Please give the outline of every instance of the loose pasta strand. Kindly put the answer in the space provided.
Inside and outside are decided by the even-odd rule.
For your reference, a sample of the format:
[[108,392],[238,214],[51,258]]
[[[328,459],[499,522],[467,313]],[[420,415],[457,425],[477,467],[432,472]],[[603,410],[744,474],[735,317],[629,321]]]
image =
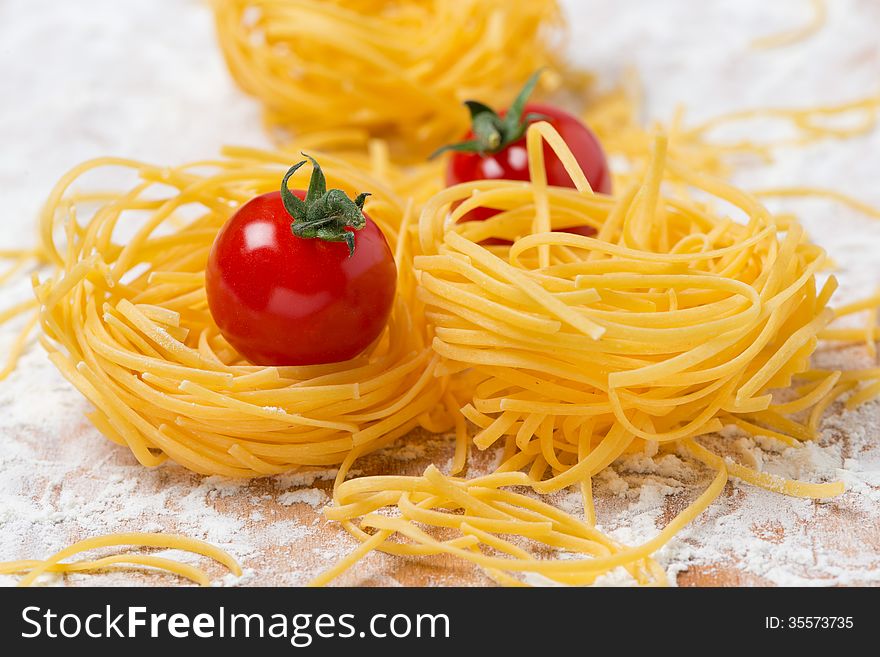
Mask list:
[[125,553],[108,556],[92,560],[65,562],[67,558],[95,549],[128,545],[134,546],[180,550],[209,557],[228,568],[235,576],[240,577],[243,573],[236,560],[225,551],[208,543],[180,535],[136,532],[113,534],[88,538],[73,544],[42,561],[29,560],[13,562],[0,562],[0,573],[27,573],[19,582],[20,587],[29,587],[43,574],[49,572],[57,573],[93,572],[124,567],[147,566],[181,576],[203,586],[210,585],[210,579],[205,572],[184,562],[147,554]]

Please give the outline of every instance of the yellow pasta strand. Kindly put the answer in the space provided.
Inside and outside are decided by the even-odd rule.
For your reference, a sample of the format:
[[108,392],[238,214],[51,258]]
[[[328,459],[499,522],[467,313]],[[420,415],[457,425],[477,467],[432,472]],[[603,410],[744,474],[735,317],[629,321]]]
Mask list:
[[827,21],[828,8],[825,0],[810,0],[812,14],[806,23],[794,29],[758,38],[752,41],[752,47],[760,49],[769,49],[792,45],[807,40],[821,29]]
[[106,535],[84,539],[73,544],[42,561],[29,560],[0,563],[0,573],[26,573],[19,583],[21,587],[31,586],[41,574],[51,572],[56,573],[93,572],[123,567],[144,566],[161,570],[189,579],[202,586],[210,585],[210,579],[204,571],[182,562],[147,554],[127,553],[112,555],[92,560],[63,562],[68,558],[80,553],[102,548],[122,546],[126,545],[187,551],[208,557],[227,567],[233,574],[240,577],[242,572],[236,560],[225,551],[208,543],[180,535],[136,532]]

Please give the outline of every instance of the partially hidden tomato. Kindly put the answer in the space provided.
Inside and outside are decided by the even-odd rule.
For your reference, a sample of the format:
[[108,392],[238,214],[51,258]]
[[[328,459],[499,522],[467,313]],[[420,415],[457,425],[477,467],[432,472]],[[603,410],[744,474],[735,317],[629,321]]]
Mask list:
[[[498,113],[482,103],[470,100],[466,104],[472,116],[472,128],[461,142],[441,148],[435,155],[448,150],[453,152],[448,161],[446,172],[446,184],[450,186],[461,183],[482,180],[530,180],[525,132],[530,124],[540,120],[548,122],[558,133],[571,151],[593,190],[605,194],[611,194],[611,177],[606,156],[597,137],[584,123],[569,113],[552,105],[526,102],[538,79],[537,73],[528,82],[508,109]],[[548,185],[573,188],[574,184],[562,163],[547,143],[542,146]],[[497,214],[497,210],[481,207],[468,212],[460,221],[484,220]],[[592,226],[572,227],[565,231],[589,236],[596,233]],[[499,239],[491,243],[502,243]]]
[[256,365],[307,365],[337,362],[354,358],[378,338],[386,324],[394,302],[397,272],[391,250],[381,230],[362,209],[366,193],[352,200],[339,189],[328,190],[319,164],[312,159],[313,169],[309,190],[288,190],[288,179],[305,161],[293,166],[284,177],[281,191],[260,195],[243,204],[221,229],[214,242],[206,269],[206,291],[210,311],[222,335],[244,358]]

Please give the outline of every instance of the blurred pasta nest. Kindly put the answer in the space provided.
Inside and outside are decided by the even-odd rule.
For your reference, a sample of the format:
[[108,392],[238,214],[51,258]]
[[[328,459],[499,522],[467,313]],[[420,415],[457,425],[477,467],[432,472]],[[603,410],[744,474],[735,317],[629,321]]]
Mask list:
[[564,25],[556,0],[533,0],[513,3],[506,0],[407,1],[393,0],[213,0],[218,38],[232,75],[242,88],[263,102],[268,124],[303,132],[352,130],[396,140],[402,146],[396,153],[409,158],[420,158],[446,142],[459,138],[468,128],[467,115],[460,106],[467,98],[478,98],[491,105],[505,103],[532,72],[545,66],[544,85],[548,88],[559,85],[560,77],[551,73],[558,69]]

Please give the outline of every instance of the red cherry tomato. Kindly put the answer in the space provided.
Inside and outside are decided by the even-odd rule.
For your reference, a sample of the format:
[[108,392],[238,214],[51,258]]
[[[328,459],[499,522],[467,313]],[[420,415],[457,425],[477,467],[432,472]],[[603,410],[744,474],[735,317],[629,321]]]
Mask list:
[[[381,334],[392,308],[396,286],[396,267],[388,243],[378,226],[365,214],[366,225],[355,233],[356,248],[351,256],[345,243],[297,237],[291,233],[291,217],[285,210],[279,191],[257,196],[242,206],[221,229],[210,252],[206,273],[206,292],[211,313],[223,336],[246,359],[256,365],[306,365],[343,361],[357,356]],[[295,189],[294,194],[302,200],[307,193]]]
[[[543,115],[560,135],[570,149],[594,191],[605,194],[611,193],[611,177],[605,154],[598,140],[589,128],[574,116],[554,106],[530,103],[525,106],[523,116],[533,113]],[[496,153],[454,152],[449,159],[446,174],[446,184],[450,186],[464,182],[501,179],[526,181],[530,180],[526,142],[524,137]],[[544,156],[548,185],[573,188],[574,184],[559,159],[550,146],[544,143]],[[461,221],[485,220],[499,211],[487,208],[476,208],[464,216]],[[565,231],[590,236],[596,233],[592,227],[584,226],[570,228]],[[473,139],[473,133],[469,133],[465,140]]]

